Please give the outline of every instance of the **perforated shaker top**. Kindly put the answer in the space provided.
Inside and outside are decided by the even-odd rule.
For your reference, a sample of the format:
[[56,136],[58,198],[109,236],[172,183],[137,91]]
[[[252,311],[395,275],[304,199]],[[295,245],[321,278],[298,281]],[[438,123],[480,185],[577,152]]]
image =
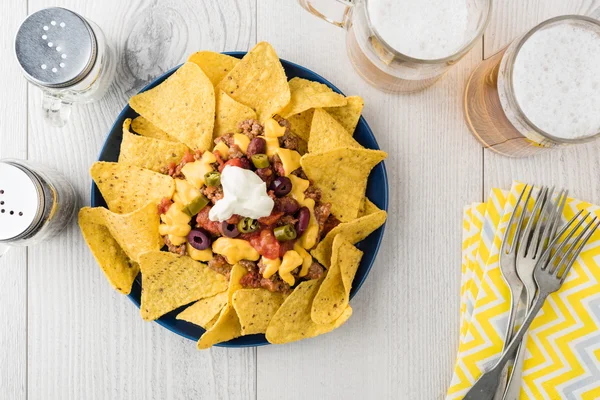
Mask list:
[[12,164],[2,162],[0,165],[0,240],[9,240],[14,238],[29,230],[35,225],[35,221],[39,220],[41,211],[40,200],[40,186],[35,180],[22,169]]
[[27,78],[38,85],[53,88],[64,88],[75,84],[85,78],[92,68],[96,60],[97,46],[96,38],[91,27],[85,19],[72,11],[62,8],[55,7],[41,10],[28,16],[19,28],[15,40],[15,50],[16,56]]

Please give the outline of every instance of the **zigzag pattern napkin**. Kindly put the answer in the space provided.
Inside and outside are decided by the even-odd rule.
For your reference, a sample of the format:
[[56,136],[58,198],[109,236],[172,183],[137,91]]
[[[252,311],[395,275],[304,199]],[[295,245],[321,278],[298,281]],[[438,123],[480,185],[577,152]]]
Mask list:
[[[521,399],[600,399],[600,233],[597,232],[586,246],[570,272],[569,276],[560,291],[551,295],[530,328],[524,364]],[[509,290],[501,275],[498,262],[498,255],[503,234],[523,184],[514,182],[509,193],[493,188],[486,203],[476,203],[465,208],[463,222],[463,242],[460,324],[461,333],[456,364],[447,399],[461,399],[489,364],[493,364],[502,350],[509,309]],[[600,207],[578,200],[569,198],[563,214],[563,221],[567,221],[582,208],[600,216]]]

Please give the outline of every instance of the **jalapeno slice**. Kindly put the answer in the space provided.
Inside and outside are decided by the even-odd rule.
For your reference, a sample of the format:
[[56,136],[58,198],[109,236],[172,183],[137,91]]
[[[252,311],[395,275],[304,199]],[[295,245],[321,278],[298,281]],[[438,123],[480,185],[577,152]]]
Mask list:
[[295,228],[291,224],[287,224],[279,227],[274,228],[274,234],[277,240],[281,242],[296,239],[297,235]]
[[251,157],[251,158],[254,165],[257,169],[264,168],[268,167],[270,165],[268,157],[266,154],[256,154]]
[[247,217],[240,220],[237,225],[239,232],[244,233],[249,233],[257,231],[260,227],[260,225],[258,221]]
[[205,183],[207,186],[211,186],[216,187],[214,186],[219,186],[221,181],[220,182],[221,177],[220,173],[216,171],[213,171],[206,173],[204,177]]

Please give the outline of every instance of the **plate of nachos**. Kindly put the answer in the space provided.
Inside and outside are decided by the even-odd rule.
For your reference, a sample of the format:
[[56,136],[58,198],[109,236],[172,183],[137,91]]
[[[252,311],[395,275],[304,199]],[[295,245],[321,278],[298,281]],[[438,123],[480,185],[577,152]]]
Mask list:
[[197,342],[198,350],[214,346],[238,347],[288,343],[317,336],[341,327],[353,314],[350,303],[369,273],[382,240],[388,202],[388,183],[383,161],[388,155],[379,148],[372,132],[361,114],[364,103],[360,96],[346,96],[324,78],[296,64],[280,59],[271,45],[263,41],[248,52],[217,53],[204,50],[191,55],[186,62],[159,77],[132,98],[117,119],[97,160],[90,168],[92,180],[91,206],[80,209],[79,223],[83,237],[111,286],[138,305],[142,319],[155,322],[180,335]]

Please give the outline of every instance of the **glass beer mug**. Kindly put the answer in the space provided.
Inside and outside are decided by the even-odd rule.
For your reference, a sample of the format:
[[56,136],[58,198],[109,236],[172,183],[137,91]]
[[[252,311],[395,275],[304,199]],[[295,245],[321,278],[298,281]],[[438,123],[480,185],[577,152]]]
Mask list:
[[514,41],[509,46],[480,64],[469,79],[465,93],[465,112],[468,125],[475,137],[487,148],[504,155],[513,157],[528,156],[550,148],[585,142],[600,136],[600,37],[600,21],[588,17],[566,15],[545,21]]
[[299,0],[300,5],[313,14],[331,23],[347,30],[347,51],[353,65],[358,73],[370,84],[382,90],[390,92],[411,92],[421,90],[428,87],[434,83],[470,50],[482,35],[487,25],[492,8],[491,0],[359,0],[352,1],[331,0]]

